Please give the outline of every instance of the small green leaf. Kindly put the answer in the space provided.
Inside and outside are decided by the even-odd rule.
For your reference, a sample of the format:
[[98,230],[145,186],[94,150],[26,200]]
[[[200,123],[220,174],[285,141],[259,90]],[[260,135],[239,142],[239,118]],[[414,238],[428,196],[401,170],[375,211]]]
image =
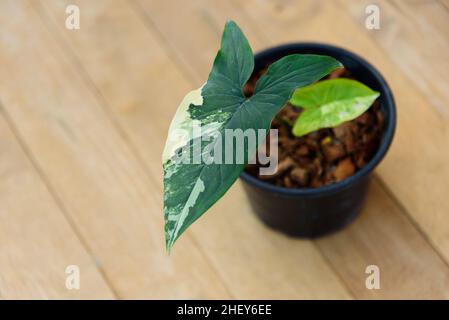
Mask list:
[[361,83],[354,80],[341,78],[337,79],[325,80],[296,90],[290,100],[291,104],[304,109],[296,121],[293,127],[293,134],[297,136],[301,136],[316,130],[323,128],[335,127],[344,122],[352,120],[360,115],[368,109],[380,94]]
[[[211,148],[224,142],[217,137],[225,137],[225,130],[269,129],[271,121],[282,107],[289,99],[296,88],[311,84],[342,65],[332,57],[313,55],[291,55],[274,62],[268,69],[266,74],[260,78],[256,85],[253,96],[246,98],[243,93],[243,87],[251,75],[254,67],[254,57],[247,40],[237,25],[230,20],[226,25],[222,36],[221,47],[217,54],[207,82],[203,87],[188,94],[181,103],[171,124],[163,156],[164,184],[164,203],[165,233],[167,250],[170,251],[174,243],[185,230],[220,198],[231,186],[245,167],[245,163],[210,163],[190,161],[190,163],[181,163],[174,161],[180,150],[192,150],[196,141],[204,139],[207,132],[208,148],[216,150]],[[256,150],[245,149],[244,160],[250,159]],[[202,128],[202,132],[199,136],[194,134],[194,126]],[[191,151],[187,157],[196,157]],[[264,141],[257,141],[258,145]],[[203,154],[204,148],[199,151]]]

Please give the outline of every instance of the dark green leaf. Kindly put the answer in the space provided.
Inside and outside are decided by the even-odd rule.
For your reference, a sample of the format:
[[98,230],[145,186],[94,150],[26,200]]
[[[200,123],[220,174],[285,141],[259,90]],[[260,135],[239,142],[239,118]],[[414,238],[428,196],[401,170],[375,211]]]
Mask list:
[[[251,49],[244,35],[234,22],[228,21],[222,36],[221,47],[215,59],[213,67],[206,84],[201,88],[188,94],[183,100],[171,125],[163,157],[164,181],[164,205],[166,245],[169,251],[181,234],[225,193],[235,181],[244,168],[244,164],[205,164],[204,162],[196,164],[179,164],[174,161],[177,149],[183,146],[191,150],[201,137],[195,134],[193,127],[198,124],[206,132],[212,145],[224,143],[215,134],[219,133],[224,136],[224,129],[269,129],[271,121],[280,109],[289,99],[296,88],[313,83],[335,69],[341,67],[340,63],[331,57],[314,55],[291,55],[283,58],[272,64],[265,75],[260,78],[256,85],[254,95],[248,99],[244,97],[242,89],[253,71],[254,61]],[[192,133],[191,137],[175,132],[180,128]],[[256,150],[245,150],[245,159],[249,159]]]

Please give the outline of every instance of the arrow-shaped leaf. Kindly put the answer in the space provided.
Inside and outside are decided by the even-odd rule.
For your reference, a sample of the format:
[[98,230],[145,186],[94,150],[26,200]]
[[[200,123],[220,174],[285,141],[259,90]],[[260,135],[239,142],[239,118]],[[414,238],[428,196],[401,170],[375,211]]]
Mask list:
[[291,98],[290,103],[294,105],[306,109],[300,114],[293,127],[293,135],[300,136],[322,128],[335,127],[342,123],[356,118],[368,109],[379,95],[379,93],[371,89],[358,81],[342,78],[322,81],[296,90]]
[[[222,144],[225,130],[269,129],[271,121],[280,109],[289,99],[296,88],[311,84],[342,65],[332,57],[313,55],[292,55],[284,57],[271,65],[264,76],[260,78],[256,85],[253,96],[245,98],[242,88],[250,77],[254,66],[254,59],[251,48],[242,32],[234,22],[228,21],[222,34],[221,47],[216,57],[207,82],[203,87],[188,94],[180,105],[171,125],[163,157],[164,181],[164,207],[166,243],[168,251],[182,233],[226,192],[235,181],[244,168],[244,164],[222,164],[198,162],[194,158],[204,154],[204,148],[194,151],[200,140],[207,137],[209,147]],[[244,150],[246,159],[250,159],[255,150]],[[180,158],[189,160],[189,164],[179,162]],[[201,128],[201,134],[195,133],[197,127]]]

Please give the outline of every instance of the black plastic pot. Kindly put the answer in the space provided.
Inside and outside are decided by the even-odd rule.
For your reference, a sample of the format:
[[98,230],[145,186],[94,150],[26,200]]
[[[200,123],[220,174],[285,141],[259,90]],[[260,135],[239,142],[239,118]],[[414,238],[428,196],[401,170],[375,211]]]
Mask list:
[[241,178],[251,204],[256,214],[266,225],[292,236],[305,237],[318,237],[336,231],[351,222],[361,211],[367,194],[372,172],[385,155],[392,142],[396,124],[396,111],[392,92],[384,79],[374,67],[362,58],[347,50],[333,46],[315,43],[294,43],[271,48],[255,54],[255,72],[286,55],[298,53],[318,54],[332,56],[341,62],[357,79],[380,93],[380,105],[385,117],[384,130],[378,150],[370,162],[352,176],[333,184],[317,188],[301,189],[290,189],[276,186],[258,179],[245,172],[241,173]]

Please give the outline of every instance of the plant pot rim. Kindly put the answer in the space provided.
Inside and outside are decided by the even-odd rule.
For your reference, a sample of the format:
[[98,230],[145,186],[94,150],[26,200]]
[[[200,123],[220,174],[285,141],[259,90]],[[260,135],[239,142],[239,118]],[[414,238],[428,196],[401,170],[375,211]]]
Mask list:
[[388,114],[388,122],[386,120],[382,139],[378,149],[370,161],[353,175],[341,181],[316,188],[288,188],[277,186],[259,179],[251,175],[244,171],[240,174],[240,178],[244,181],[261,189],[267,191],[284,195],[299,196],[315,196],[329,193],[333,193],[343,189],[372,172],[384,157],[392,142],[396,125],[396,107],[392,92],[386,81],[377,69],[363,58],[356,54],[346,49],[332,45],[313,42],[299,42],[295,43],[290,43],[268,48],[255,54],[255,60],[264,60],[271,56],[275,56],[285,51],[306,50],[330,52],[327,55],[337,54],[335,55],[346,56],[360,64],[378,83],[381,88],[382,105],[384,112]]

